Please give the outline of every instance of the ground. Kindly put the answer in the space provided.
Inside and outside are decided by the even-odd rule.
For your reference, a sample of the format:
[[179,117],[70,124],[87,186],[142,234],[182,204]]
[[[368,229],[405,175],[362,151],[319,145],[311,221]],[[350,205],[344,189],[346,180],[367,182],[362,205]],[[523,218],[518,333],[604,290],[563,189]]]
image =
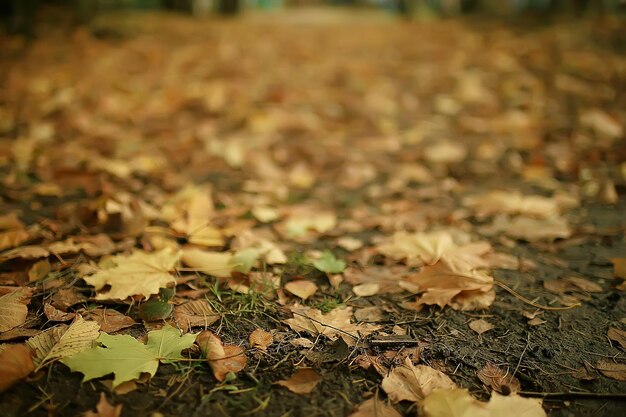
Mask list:
[[[128,392],[114,391],[108,377],[81,382],[83,375],[58,362],[31,373],[0,394],[1,416],[75,416],[94,409],[101,393],[126,416],[258,415],[263,416],[346,416],[372,395],[394,400],[380,382],[411,353],[414,362],[436,369],[480,400],[487,401],[492,390],[476,374],[490,363],[519,380],[521,396],[542,398],[548,416],[620,416],[626,405],[624,270],[626,217],[626,54],[620,18],[495,21],[478,19],[408,22],[384,15],[311,10],[217,21],[163,14],[109,14],[83,28],[44,20],[34,41],[2,35],[0,98],[0,197],[1,211],[0,294],[11,294],[16,287],[29,288],[27,320],[0,334],[3,343],[22,343],[42,330],[104,306],[134,318],[136,325],[118,332],[138,338],[172,320],[169,311],[148,316],[137,291],[124,300],[97,298],[116,284],[96,290],[89,274],[106,266],[107,255],[174,247],[184,252],[176,268],[176,296],[152,295],[157,304],[178,307],[192,299],[205,300],[217,316],[212,324],[182,330],[211,330],[227,345],[242,346],[247,360],[246,368],[219,382],[205,360],[161,364],[154,378],[141,378]],[[249,269],[237,264],[225,274],[191,263],[187,250],[198,249],[233,254],[258,243],[263,238],[287,258],[276,262],[258,251]],[[303,316],[293,305],[308,306],[329,314],[347,307],[353,309],[352,326],[327,337],[290,326],[286,320]],[[322,378],[309,394],[297,394],[278,384],[306,365]],[[438,292],[424,284],[424,272],[445,264],[472,265],[462,274],[449,272],[449,286]],[[193,223],[194,204],[203,205],[199,229],[215,231],[218,243],[201,242]],[[273,342],[265,350],[248,339],[259,328],[272,333]],[[419,401],[391,401],[403,415],[421,414]],[[314,262],[327,250],[346,263],[329,269]],[[269,291],[254,290],[253,276],[277,277]],[[486,280],[478,289],[468,289],[457,278],[464,274]],[[314,283],[313,295],[298,297],[293,283]],[[491,330],[473,330],[478,319],[489,322]],[[71,293],[81,299],[64,303],[59,294]],[[311,341],[309,348],[295,343],[301,337]],[[196,347],[187,356],[201,358]],[[367,325],[378,326],[368,337]]]

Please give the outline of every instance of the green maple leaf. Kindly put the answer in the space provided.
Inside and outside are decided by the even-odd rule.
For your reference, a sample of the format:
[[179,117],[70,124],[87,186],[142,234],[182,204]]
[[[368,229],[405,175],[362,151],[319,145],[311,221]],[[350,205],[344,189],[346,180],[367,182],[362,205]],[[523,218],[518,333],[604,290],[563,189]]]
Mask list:
[[342,260],[337,258],[329,251],[325,251],[320,258],[313,262],[314,267],[323,272],[330,273],[339,273],[343,272],[346,267],[346,263]]
[[127,335],[112,335],[102,332],[97,340],[102,346],[97,346],[83,351],[61,361],[73,371],[77,371],[84,374],[83,382],[113,373],[114,375],[113,388],[124,382],[138,378],[143,371],[153,376],[156,372],[160,361],[166,362],[170,360],[183,359],[181,351],[192,346],[197,334],[186,334],[181,336],[180,331],[167,324],[162,329],[149,332],[147,344],[143,344],[131,336]]

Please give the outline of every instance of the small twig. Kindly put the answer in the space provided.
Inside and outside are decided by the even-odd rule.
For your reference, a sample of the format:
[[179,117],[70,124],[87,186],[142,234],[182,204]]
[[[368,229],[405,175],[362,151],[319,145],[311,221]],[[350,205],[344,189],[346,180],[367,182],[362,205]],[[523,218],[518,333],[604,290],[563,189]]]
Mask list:
[[618,399],[626,399],[626,393],[618,393],[596,392],[583,392],[573,391],[551,392],[542,392],[522,391],[518,391],[517,394],[524,396],[530,397],[551,398],[595,398]]
[[505,284],[495,279],[494,283],[498,286],[505,290],[515,297],[519,299],[525,303],[537,308],[550,311],[556,311],[567,310],[572,308],[581,306],[580,302],[568,306],[556,307],[547,306],[539,304],[523,296],[512,289]]
[[513,370],[512,376],[515,376],[521,364],[521,363],[526,351],[527,351],[530,341],[530,333],[527,335],[527,339],[526,344],[519,359],[514,371]]

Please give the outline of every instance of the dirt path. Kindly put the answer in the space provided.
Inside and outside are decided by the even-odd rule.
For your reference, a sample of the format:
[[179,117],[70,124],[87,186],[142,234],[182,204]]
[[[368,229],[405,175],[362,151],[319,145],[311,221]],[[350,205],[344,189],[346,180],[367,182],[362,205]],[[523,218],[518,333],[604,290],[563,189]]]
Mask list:
[[[0,416],[75,416],[94,409],[101,393],[126,416],[347,416],[374,394],[405,415],[424,415],[422,400],[404,400],[382,381],[408,362],[442,373],[483,402],[495,391],[545,398],[542,405],[549,416],[620,416],[626,408],[626,305],[623,282],[626,253],[626,53],[619,37],[620,21],[565,21],[546,26],[478,21],[400,22],[383,15],[351,16],[320,11],[225,21],[195,20],[173,15],[107,15],[87,31],[43,26],[40,38],[25,48],[19,39],[0,36],[0,170],[0,295],[21,293],[29,315],[13,326],[0,319],[2,343],[19,344],[62,322],[69,324],[80,315],[103,326],[134,319],[134,326],[110,328],[106,333],[129,334],[138,339],[168,323],[185,331],[211,330],[230,349],[242,348],[246,367],[222,375],[199,357],[209,355],[201,345],[182,352],[192,360],[161,364],[153,378],[142,377],[112,390],[110,376],[81,383],[82,375],[59,363],[43,366],[0,394]],[[140,278],[94,285],[93,276],[128,261],[107,256],[134,254],[176,253],[175,266],[164,271],[171,291],[130,290]],[[308,367],[313,391],[301,395],[277,383]],[[267,347],[249,338],[257,328],[272,333]],[[193,300],[205,310],[182,315],[181,310]],[[106,309],[120,314],[110,323],[97,316]],[[126,299],[105,296],[118,290]]]

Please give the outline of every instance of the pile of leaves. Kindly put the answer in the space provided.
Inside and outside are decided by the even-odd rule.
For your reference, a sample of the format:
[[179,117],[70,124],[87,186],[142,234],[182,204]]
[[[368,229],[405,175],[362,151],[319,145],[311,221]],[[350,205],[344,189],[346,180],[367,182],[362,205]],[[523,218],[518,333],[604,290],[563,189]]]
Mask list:
[[[458,416],[547,415],[530,382],[517,379],[528,343],[516,364],[503,352],[504,363],[485,362],[471,374],[475,385],[455,375],[457,370],[431,356],[440,348],[415,329],[451,309],[467,315],[472,338],[480,340],[497,326],[489,320],[494,309],[517,309],[530,326],[542,326],[544,312],[569,311],[590,302],[592,295],[626,290],[626,252],[611,259],[611,277],[598,280],[584,269],[542,283],[505,281],[506,273],[541,274],[540,264],[570,267],[553,254],[586,243],[625,248],[626,148],[624,144],[626,63],[622,57],[592,43],[604,39],[592,23],[567,23],[517,34],[505,27],[486,32],[453,22],[409,26],[373,21],[337,25],[334,21],[272,27],[262,20],[222,22],[191,21],[179,16],[146,16],[107,20],[109,38],[95,36],[103,31],[78,30],[67,40],[56,29],[24,48],[19,39],[5,36],[0,103],[0,389],[5,397],[25,386],[46,386],[46,373],[68,368],[103,393],[91,416],[119,416],[126,409],[107,400],[146,389],[163,365],[186,370],[180,388],[191,374],[211,373],[210,392],[203,391],[201,403],[216,403],[215,392],[242,393],[259,383],[258,364],[287,369],[270,380],[274,389],[307,396],[329,381],[327,366],[337,363],[367,381],[343,412],[358,417],[419,413],[431,417]],[[584,378],[626,379],[624,357],[610,356],[571,370]],[[626,349],[624,304],[610,328],[602,329],[616,349]],[[586,211],[599,206],[619,219],[593,224]],[[246,411],[272,415],[269,396]],[[162,393],[170,399],[178,389]]]

